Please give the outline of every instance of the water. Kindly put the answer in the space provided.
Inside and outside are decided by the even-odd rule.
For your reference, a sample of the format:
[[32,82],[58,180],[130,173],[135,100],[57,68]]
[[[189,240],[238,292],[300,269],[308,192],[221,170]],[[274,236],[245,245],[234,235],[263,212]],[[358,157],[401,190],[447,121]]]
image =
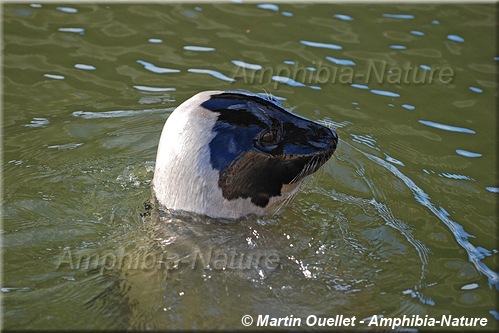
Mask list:
[[[498,187],[496,172],[497,29],[493,5],[452,5],[234,4],[80,4],[64,6],[53,4],[3,4],[3,227],[2,232],[3,276],[2,287],[4,328],[93,329],[242,328],[242,315],[305,318],[311,314],[327,318],[339,314],[361,318],[377,315],[396,317],[416,315],[438,318],[445,315],[487,318],[487,329],[497,329],[498,248],[496,207]],[[165,120],[177,105],[198,91],[211,89],[242,89],[271,92],[295,113],[334,126],[342,139],[334,156],[279,215],[230,223],[190,217],[141,216],[151,198],[150,186],[159,136]]]

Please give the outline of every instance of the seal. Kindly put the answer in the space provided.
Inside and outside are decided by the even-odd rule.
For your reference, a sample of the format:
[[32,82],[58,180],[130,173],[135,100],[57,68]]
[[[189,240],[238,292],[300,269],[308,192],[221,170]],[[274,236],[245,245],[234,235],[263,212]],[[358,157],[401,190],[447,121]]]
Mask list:
[[270,95],[238,91],[204,91],[195,95],[178,106],[167,120],[162,131],[158,148],[152,187],[160,208],[191,212],[215,218],[235,219],[254,214],[260,216],[267,214],[297,191],[302,180],[319,169],[333,155],[338,143],[338,136],[334,130],[287,111],[277,99]]

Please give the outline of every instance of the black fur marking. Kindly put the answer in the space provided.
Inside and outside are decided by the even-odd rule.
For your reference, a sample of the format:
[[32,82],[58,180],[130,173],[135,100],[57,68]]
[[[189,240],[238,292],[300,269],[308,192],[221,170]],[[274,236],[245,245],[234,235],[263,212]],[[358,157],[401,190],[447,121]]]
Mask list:
[[[247,92],[231,91],[226,92],[210,96],[210,101],[218,101],[222,100],[231,101],[241,101],[241,103],[247,103],[248,101],[252,101],[265,107],[270,108],[279,108],[284,111],[287,112],[280,102],[276,99],[272,97],[259,95],[260,94],[255,94]],[[210,102],[208,101],[202,104],[205,106],[205,103]],[[216,110],[210,109],[214,111]]]
[[[314,172],[330,158],[336,148],[338,140],[337,134],[333,130],[288,112],[275,100],[267,99],[251,93],[227,92],[214,95],[200,106],[220,114],[213,130],[217,134],[210,143],[211,157],[210,161],[213,168],[219,171],[219,186],[225,199],[230,200],[241,198],[250,198],[252,203],[260,207],[267,207],[271,197],[280,196],[283,185],[293,183]],[[261,140],[268,131],[272,131],[279,139],[271,144]]]
[[219,179],[219,186],[222,190],[223,195],[227,200],[231,200],[239,198],[251,198],[252,203],[262,208],[267,206],[271,197],[280,196],[283,184],[290,184],[299,173],[304,169],[305,165],[309,162],[309,158],[301,158],[284,160],[280,158],[273,157],[254,151],[248,151],[222,172]]

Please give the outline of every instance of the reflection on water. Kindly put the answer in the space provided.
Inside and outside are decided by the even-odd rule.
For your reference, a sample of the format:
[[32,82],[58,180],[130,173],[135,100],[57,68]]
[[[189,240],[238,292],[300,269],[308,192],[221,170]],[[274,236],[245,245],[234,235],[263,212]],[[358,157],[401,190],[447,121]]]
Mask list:
[[[491,5],[246,4],[236,1],[223,4],[81,4],[68,6],[52,4],[6,4],[3,8],[4,29],[3,206],[3,278],[4,324],[6,328],[144,329],[241,328],[241,316],[267,314],[274,317],[342,314],[359,318],[409,315],[485,317],[491,330],[497,327],[498,256],[496,214],[497,192],[494,114],[497,88],[496,16]],[[200,90],[241,89],[272,93],[295,113],[334,127],[342,140],[334,156],[279,215],[227,223],[187,215],[169,216],[143,206],[151,201],[150,185],[159,136],[165,120],[178,104]]]

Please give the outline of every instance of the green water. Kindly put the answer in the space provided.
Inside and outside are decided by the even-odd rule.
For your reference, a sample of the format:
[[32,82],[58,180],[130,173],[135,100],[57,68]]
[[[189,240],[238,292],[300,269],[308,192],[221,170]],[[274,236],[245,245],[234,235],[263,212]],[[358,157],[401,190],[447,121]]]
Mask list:
[[[98,329],[243,328],[242,315],[293,318],[357,316],[357,330],[369,327],[358,320],[376,315],[392,318],[417,315],[440,319],[442,315],[487,319],[487,325],[474,329],[497,329],[498,248],[496,207],[498,187],[496,169],[497,32],[496,5],[280,4],[276,6],[232,3],[206,4],[24,4],[3,4],[3,185],[2,270],[3,327],[9,329]],[[335,126],[341,140],[335,155],[279,215],[226,224],[197,217],[159,217],[157,212],[143,218],[144,203],[152,200],[150,186],[159,136],[165,120],[177,105],[197,92],[212,89],[242,89],[276,94],[294,113]],[[251,267],[233,264],[246,255]]]

